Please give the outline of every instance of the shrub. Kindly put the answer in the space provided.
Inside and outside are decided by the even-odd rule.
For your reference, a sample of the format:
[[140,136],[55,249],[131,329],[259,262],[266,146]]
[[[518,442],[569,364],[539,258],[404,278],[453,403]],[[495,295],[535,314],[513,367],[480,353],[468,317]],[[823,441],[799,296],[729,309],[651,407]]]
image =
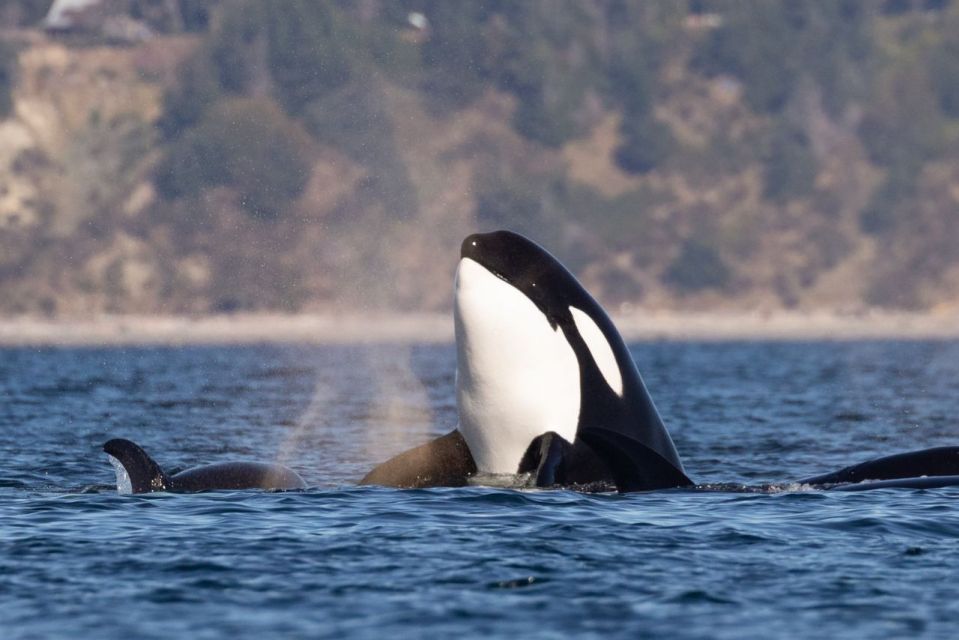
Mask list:
[[546,96],[544,86],[536,86],[518,94],[520,102],[514,115],[513,123],[517,132],[529,139],[550,147],[558,147],[574,137],[579,132],[573,116],[578,105],[579,95],[574,95],[567,91],[568,87],[555,87],[562,92],[551,99]]
[[768,2],[764,0],[732,0],[716,4],[724,20],[722,27],[713,31],[696,50],[693,59],[693,67],[708,75],[724,73],[734,75],[744,83],[744,99],[756,111],[774,113],[783,110],[802,78],[811,77],[823,88],[826,104],[834,113],[839,113],[848,100],[863,89],[861,62],[869,58],[871,10],[862,3],[828,0],[798,0],[794,2]]
[[13,104],[12,95],[15,82],[17,58],[17,52],[15,47],[9,43],[0,41],[0,119],[8,117],[13,112]]
[[813,188],[816,173],[816,163],[810,147],[808,138],[802,130],[785,123],[773,127],[772,135],[765,160],[763,178],[764,195],[775,202],[782,203],[792,198],[807,196]]
[[630,173],[639,174],[647,173],[659,166],[668,158],[675,146],[675,141],[668,126],[657,121],[650,115],[632,117],[627,113],[620,128],[622,139],[615,152],[615,161],[620,168]]
[[723,288],[728,284],[730,277],[729,269],[715,248],[699,240],[691,239],[685,242],[679,254],[666,270],[663,277],[664,282],[676,290],[683,293],[692,293],[707,289]]
[[343,85],[350,77],[352,59],[359,53],[359,47],[350,46],[355,36],[333,3],[308,0],[289,0],[285,2],[260,2],[256,0],[247,0],[226,5],[219,29],[215,32],[211,52],[222,87],[241,94],[271,84],[275,87],[277,97],[290,112],[297,113],[311,101]]
[[876,234],[888,233],[896,228],[902,214],[905,210],[903,205],[916,194],[917,173],[910,168],[903,169],[895,166],[890,169],[880,187],[875,190],[868,204],[860,216],[860,226],[865,233]]
[[178,140],[158,170],[157,185],[161,193],[168,198],[196,194],[206,187],[221,185],[233,187],[239,193],[242,207],[251,215],[260,218],[274,218],[301,193],[308,179],[310,163],[305,143],[307,134],[295,124],[271,101],[260,99],[238,99],[223,100],[209,111],[199,125]]
[[222,92],[216,71],[210,59],[209,51],[203,50],[186,61],[179,70],[177,86],[165,92],[163,114],[157,125],[166,139],[174,138],[196,124],[203,116],[206,110],[220,98]]
[[19,27],[28,27],[35,26],[48,12],[54,0],[4,0],[0,18],[0,26]]

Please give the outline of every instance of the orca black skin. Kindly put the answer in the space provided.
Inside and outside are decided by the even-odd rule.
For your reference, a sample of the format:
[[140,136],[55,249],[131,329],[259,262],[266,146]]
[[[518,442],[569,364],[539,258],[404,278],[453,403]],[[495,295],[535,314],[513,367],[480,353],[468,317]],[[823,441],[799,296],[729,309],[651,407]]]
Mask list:
[[[555,433],[541,435],[551,444],[548,468],[539,468],[535,480],[538,487],[553,484],[589,484],[613,481],[620,492],[691,486],[693,482],[685,475],[679,456],[624,342],[607,314],[578,281],[559,261],[539,245],[514,232],[502,230],[468,236],[461,245],[461,257],[473,260],[523,293],[543,314],[553,328],[561,330],[576,356],[579,366],[582,399],[575,438],[571,443]],[[612,352],[622,379],[622,396],[616,394],[606,381],[572,314],[572,308],[582,311],[596,324]],[[534,439],[531,450],[538,445]],[[520,472],[528,470],[521,464]]]
[[[586,490],[642,491],[693,486],[625,344],[606,313],[566,268],[537,244],[509,230],[468,236],[462,243],[460,270],[466,262],[475,263],[516,290],[537,308],[554,332],[560,331],[574,354],[578,368],[580,401],[574,437],[567,438],[547,428],[531,439],[514,472],[528,475],[527,486],[548,487],[563,486]],[[919,488],[959,485],[959,447],[943,447],[879,458],[799,482],[819,488],[849,491],[895,487]],[[372,470],[360,483],[402,487],[464,486],[478,470],[477,457],[463,431],[463,406],[457,397],[461,423],[457,430],[396,457]],[[596,325],[585,336],[573,310]],[[470,349],[461,349],[460,325],[457,321],[458,368]],[[496,299],[479,306],[497,315]],[[480,453],[490,456],[501,452],[481,450],[491,446],[480,438]],[[621,376],[620,385],[610,384],[610,368],[618,369],[614,376]],[[494,378],[501,374],[498,369],[487,373]],[[610,364],[608,346],[616,365]],[[457,296],[461,274],[457,273]]]
[[[596,452],[608,465],[618,487],[633,490],[688,486],[693,483],[685,476],[680,458],[622,338],[604,310],[566,268],[542,247],[515,232],[503,230],[468,236],[461,245],[461,257],[474,260],[525,294],[542,312],[553,327],[561,329],[576,355],[580,367],[582,402],[576,437]],[[582,310],[596,323],[613,352],[623,380],[624,397],[617,396],[606,382],[572,317],[571,308]]]
[[377,485],[401,488],[448,487],[467,486],[469,477],[476,473],[476,465],[462,436],[456,429],[445,435],[398,455],[373,469],[360,481],[360,485]]
[[943,479],[959,476],[959,447],[945,446],[881,457],[846,467],[837,471],[800,480],[800,483],[844,490],[861,490],[870,488],[946,486],[957,482],[947,482]]
[[[627,347],[604,310],[561,263],[540,246],[522,236],[509,231],[496,232],[470,235],[461,245],[461,263],[474,262],[520,292],[536,306],[553,332],[561,332],[574,356],[578,370],[580,404],[577,415],[572,417],[576,425],[572,441],[546,429],[528,445],[519,467],[510,470],[514,473],[536,472],[531,482],[537,486],[565,485],[617,487],[621,492],[691,486],[673,443],[649,395]],[[391,486],[452,486],[466,484],[468,475],[444,476],[426,469],[421,473],[408,452],[376,468],[361,482]],[[605,364],[618,370],[621,392],[614,391],[573,316],[573,309],[587,316],[595,326],[605,353],[611,353],[616,362]],[[468,446],[457,448],[455,462],[445,466],[461,471],[478,467]],[[541,443],[547,446],[542,456],[537,450]],[[495,301],[491,301],[491,313],[496,313]]]
[[296,472],[282,465],[256,462],[227,462],[191,468],[170,476],[140,447],[131,441],[124,439],[113,439],[104,444],[103,450],[122,465],[129,477],[133,493],[166,492],[196,492],[214,490],[266,489],[283,490],[306,488],[306,484]]

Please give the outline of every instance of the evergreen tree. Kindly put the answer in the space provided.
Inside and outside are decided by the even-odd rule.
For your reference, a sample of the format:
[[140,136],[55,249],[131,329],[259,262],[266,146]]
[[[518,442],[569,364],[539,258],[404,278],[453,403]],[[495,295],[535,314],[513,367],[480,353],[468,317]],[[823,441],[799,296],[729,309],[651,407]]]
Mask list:
[[240,196],[240,204],[251,216],[268,219],[278,216],[302,191],[308,180],[310,165],[305,146],[306,133],[287,118],[277,106],[268,100],[239,98],[223,100],[210,109],[199,124],[175,142],[168,156],[158,169],[156,181],[162,195],[168,198],[198,195],[205,188],[222,185],[234,188]]
[[0,41],[0,119],[8,117],[13,112],[13,104],[12,95],[16,77],[17,51],[15,47],[11,44],[6,42]]

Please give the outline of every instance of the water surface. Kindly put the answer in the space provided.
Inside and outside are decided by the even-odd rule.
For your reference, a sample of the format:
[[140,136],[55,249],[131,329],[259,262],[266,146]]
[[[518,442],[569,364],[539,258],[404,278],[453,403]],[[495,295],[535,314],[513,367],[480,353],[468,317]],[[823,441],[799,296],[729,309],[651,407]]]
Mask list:
[[[215,348],[0,349],[0,637],[17,638],[304,637],[444,637],[451,636],[736,638],[751,637],[916,636],[952,638],[959,619],[957,488],[837,493],[790,491],[762,494],[676,490],[623,496],[476,488],[401,491],[353,485],[375,463],[454,426],[453,348],[400,345],[369,347],[274,346]],[[640,368],[694,481],[748,484],[781,483],[894,451],[959,443],[954,414],[958,406],[959,342],[865,342],[861,343],[647,343],[633,346]],[[297,469],[313,488],[305,492],[214,492],[192,495],[121,496],[112,491],[113,472],[99,448],[111,436],[139,441],[170,472],[195,464],[238,459],[277,459]]]

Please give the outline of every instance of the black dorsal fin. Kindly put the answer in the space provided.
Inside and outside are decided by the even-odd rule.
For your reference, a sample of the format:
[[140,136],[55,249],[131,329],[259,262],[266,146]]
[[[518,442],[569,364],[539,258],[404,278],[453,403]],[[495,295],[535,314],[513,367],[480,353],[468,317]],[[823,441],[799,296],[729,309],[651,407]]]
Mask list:
[[133,493],[145,493],[157,491],[168,491],[172,486],[169,478],[155,461],[140,447],[131,441],[124,439],[113,439],[103,444],[103,450],[109,455],[117,460],[125,469],[129,477]]

